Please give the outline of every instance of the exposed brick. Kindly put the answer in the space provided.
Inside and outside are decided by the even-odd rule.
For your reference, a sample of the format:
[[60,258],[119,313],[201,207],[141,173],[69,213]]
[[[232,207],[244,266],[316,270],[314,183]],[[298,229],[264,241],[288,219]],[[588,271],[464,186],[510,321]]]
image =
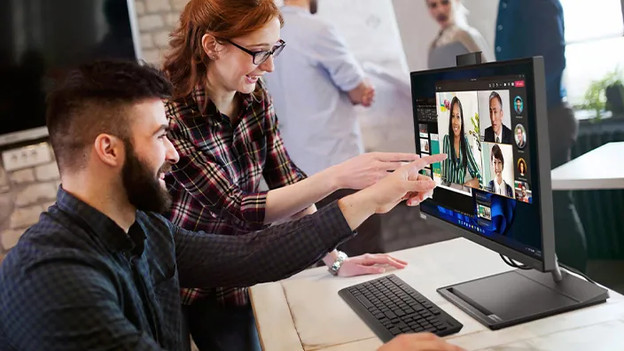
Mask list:
[[174,28],[178,25],[180,17],[180,14],[178,13],[170,13],[165,16],[166,23],[170,28]]
[[9,177],[13,183],[17,185],[27,183],[34,182],[35,180],[34,168],[27,168],[23,169],[10,173]]
[[55,201],[52,201],[44,203],[41,205],[42,211],[47,212],[49,207],[55,204],[57,202]]
[[154,42],[152,38],[152,34],[148,33],[142,33],[140,37],[141,47],[143,50],[148,49],[150,49],[154,47]]
[[171,11],[171,6],[169,2],[169,0],[147,0],[145,4],[146,5],[146,9],[148,13],[152,13],[164,11]]
[[17,209],[12,213],[10,220],[10,226],[12,229],[21,228],[25,228],[30,226],[38,221],[42,206],[38,205],[31,206]]
[[30,185],[21,190],[17,193],[15,204],[20,207],[30,205],[39,202],[43,200],[50,200],[56,198],[56,189],[55,182],[47,182],[43,183],[38,183]]
[[145,14],[146,11],[144,2],[140,0],[135,0],[135,11],[137,16],[141,16]]
[[174,10],[178,12],[181,12],[184,8],[188,2],[190,0],[171,0],[173,7]]
[[40,181],[55,180],[60,179],[60,177],[57,164],[54,162],[52,162],[47,164],[35,167],[35,175],[37,180]]
[[138,21],[140,30],[142,33],[156,29],[163,28],[164,26],[164,22],[162,16],[154,14],[156,15],[147,15],[139,17]]
[[12,192],[0,193],[0,228],[4,227],[5,222],[9,217],[13,210],[15,206],[14,201],[14,193]]
[[25,229],[19,229],[15,230],[6,230],[1,232],[0,234],[0,238],[2,246],[4,250],[8,250],[15,246],[21,236],[25,231]]
[[159,48],[168,48],[170,39],[169,34],[170,32],[167,30],[163,30],[165,31],[160,31],[154,34],[153,37],[155,45]]
[[162,62],[161,61],[161,53],[158,49],[155,49],[151,50],[144,50],[142,54],[143,54],[143,59],[147,62],[155,65],[159,67]]

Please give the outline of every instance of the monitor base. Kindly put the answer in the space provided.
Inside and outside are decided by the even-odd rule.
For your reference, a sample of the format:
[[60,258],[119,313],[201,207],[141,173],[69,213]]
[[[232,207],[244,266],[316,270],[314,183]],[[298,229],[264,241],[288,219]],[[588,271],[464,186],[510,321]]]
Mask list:
[[608,291],[585,280],[563,271],[561,281],[555,281],[551,273],[544,273],[534,270],[516,270],[436,289],[441,295],[484,325],[494,330],[584,307],[604,302],[608,297]]

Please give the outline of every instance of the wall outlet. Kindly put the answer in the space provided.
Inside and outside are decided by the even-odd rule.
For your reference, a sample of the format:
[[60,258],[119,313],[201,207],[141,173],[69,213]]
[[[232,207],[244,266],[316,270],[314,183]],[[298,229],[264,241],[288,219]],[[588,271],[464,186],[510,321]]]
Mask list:
[[12,171],[47,163],[52,160],[50,148],[48,142],[43,142],[38,144],[30,145],[8,150],[2,152],[2,160],[6,171]]

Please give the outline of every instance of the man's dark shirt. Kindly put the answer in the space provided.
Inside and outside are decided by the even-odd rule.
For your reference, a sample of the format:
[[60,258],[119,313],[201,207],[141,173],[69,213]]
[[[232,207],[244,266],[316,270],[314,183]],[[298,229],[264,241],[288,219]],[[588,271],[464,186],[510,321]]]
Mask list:
[[282,279],[299,271],[312,264],[353,234],[335,203],[297,221],[240,236],[205,235],[180,229],[158,214],[136,211],[136,220],[127,234],[108,217],[60,188],[56,203],[41,215],[39,222],[29,229],[7,256],[0,268],[0,350],[181,350],[182,344],[179,287],[249,286],[259,282]]

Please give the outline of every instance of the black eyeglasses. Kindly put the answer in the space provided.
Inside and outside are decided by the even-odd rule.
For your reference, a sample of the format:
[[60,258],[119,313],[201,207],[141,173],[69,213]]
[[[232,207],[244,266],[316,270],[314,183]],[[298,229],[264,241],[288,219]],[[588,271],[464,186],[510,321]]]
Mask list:
[[286,43],[284,40],[280,39],[273,47],[271,50],[252,51],[229,40],[225,40],[239,49],[245,52],[253,57],[253,62],[255,65],[259,65],[265,62],[272,55],[274,58],[278,56],[286,45]]

